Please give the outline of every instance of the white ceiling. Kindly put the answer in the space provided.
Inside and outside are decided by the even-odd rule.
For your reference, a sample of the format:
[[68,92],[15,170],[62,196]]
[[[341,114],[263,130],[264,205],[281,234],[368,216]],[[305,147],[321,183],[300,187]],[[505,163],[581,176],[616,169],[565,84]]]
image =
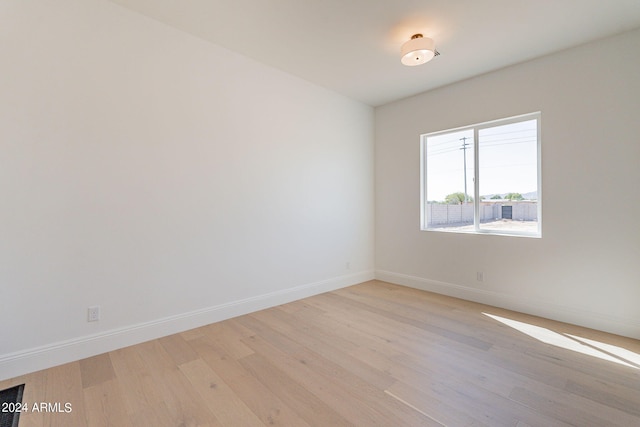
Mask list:
[[[500,68],[628,30],[640,27],[640,0],[203,0],[110,0],[169,25],[370,105],[376,106]],[[407,67],[400,64],[400,45],[415,33],[421,33],[434,39],[441,56],[422,66]]]

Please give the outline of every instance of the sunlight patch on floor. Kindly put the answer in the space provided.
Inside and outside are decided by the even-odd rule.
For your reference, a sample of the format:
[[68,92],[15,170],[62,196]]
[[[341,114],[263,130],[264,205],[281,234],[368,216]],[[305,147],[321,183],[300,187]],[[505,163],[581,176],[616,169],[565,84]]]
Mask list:
[[498,316],[487,313],[482,314],[521,332],[539,341],[552,345],[623,365],[640,370],[640,355],[629,350],[609,344],[568,334],[562,334],[543,327]]

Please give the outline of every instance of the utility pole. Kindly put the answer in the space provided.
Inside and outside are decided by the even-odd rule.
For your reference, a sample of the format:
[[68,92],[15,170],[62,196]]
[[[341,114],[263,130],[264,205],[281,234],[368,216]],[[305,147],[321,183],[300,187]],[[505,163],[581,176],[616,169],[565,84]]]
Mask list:
[[459,138],[461,142],[462,140],[462,146],[459,150],[463,150],[464,166],[464,202],[466,203],[468,202],[467,189],[467,182],[466,161],[466,150],[471,144],[466,143],[467,138],[468,139],[473,139],[468,137]]

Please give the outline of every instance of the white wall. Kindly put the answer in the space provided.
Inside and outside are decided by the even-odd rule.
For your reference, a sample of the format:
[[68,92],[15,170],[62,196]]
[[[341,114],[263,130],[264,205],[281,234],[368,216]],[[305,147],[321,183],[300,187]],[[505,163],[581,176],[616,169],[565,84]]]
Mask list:
[[[380,279],[505,307],[640,338],[640,186],[640,31],[635,31],[501,70],[377,108],[376,113],[376,276]],[[538,239],[419,231],[419,135],[425,133],[537,111],[542,111],[542,238]],[[476,281],[476,271],[484,271],[484,282]],[[618,208],[612,212],[610,203],[616,203]]]
[[[65,362],[283,302],[373,278],[373,109],[168,27],[103,0],[13,0],[0,3],[0,237],[0,379]],[[102,319],[96,323],[87,323],[87,306],[101,305]]]

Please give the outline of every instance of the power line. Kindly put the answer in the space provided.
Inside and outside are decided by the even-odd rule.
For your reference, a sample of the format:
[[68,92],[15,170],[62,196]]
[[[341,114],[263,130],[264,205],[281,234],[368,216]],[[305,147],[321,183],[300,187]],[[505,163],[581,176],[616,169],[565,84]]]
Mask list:
[[[492,141],[492,143],[480,143],[480,149],[485,148],[504,145],[520,144],[531,143],[535,143],[535,140],[531,140],[519,141],[512,139],[511,142],[502,142]],[[450,148],[442,148],[435,150],[431,151],[427,150],[427,155],[430,156],[448,153],[453,152],[461,148],[454,147]],[[508,141],[507,139],[502,141]],[[470,146],[473,144],[467,144]],[[464,138],[471,139],[466,137]]]

